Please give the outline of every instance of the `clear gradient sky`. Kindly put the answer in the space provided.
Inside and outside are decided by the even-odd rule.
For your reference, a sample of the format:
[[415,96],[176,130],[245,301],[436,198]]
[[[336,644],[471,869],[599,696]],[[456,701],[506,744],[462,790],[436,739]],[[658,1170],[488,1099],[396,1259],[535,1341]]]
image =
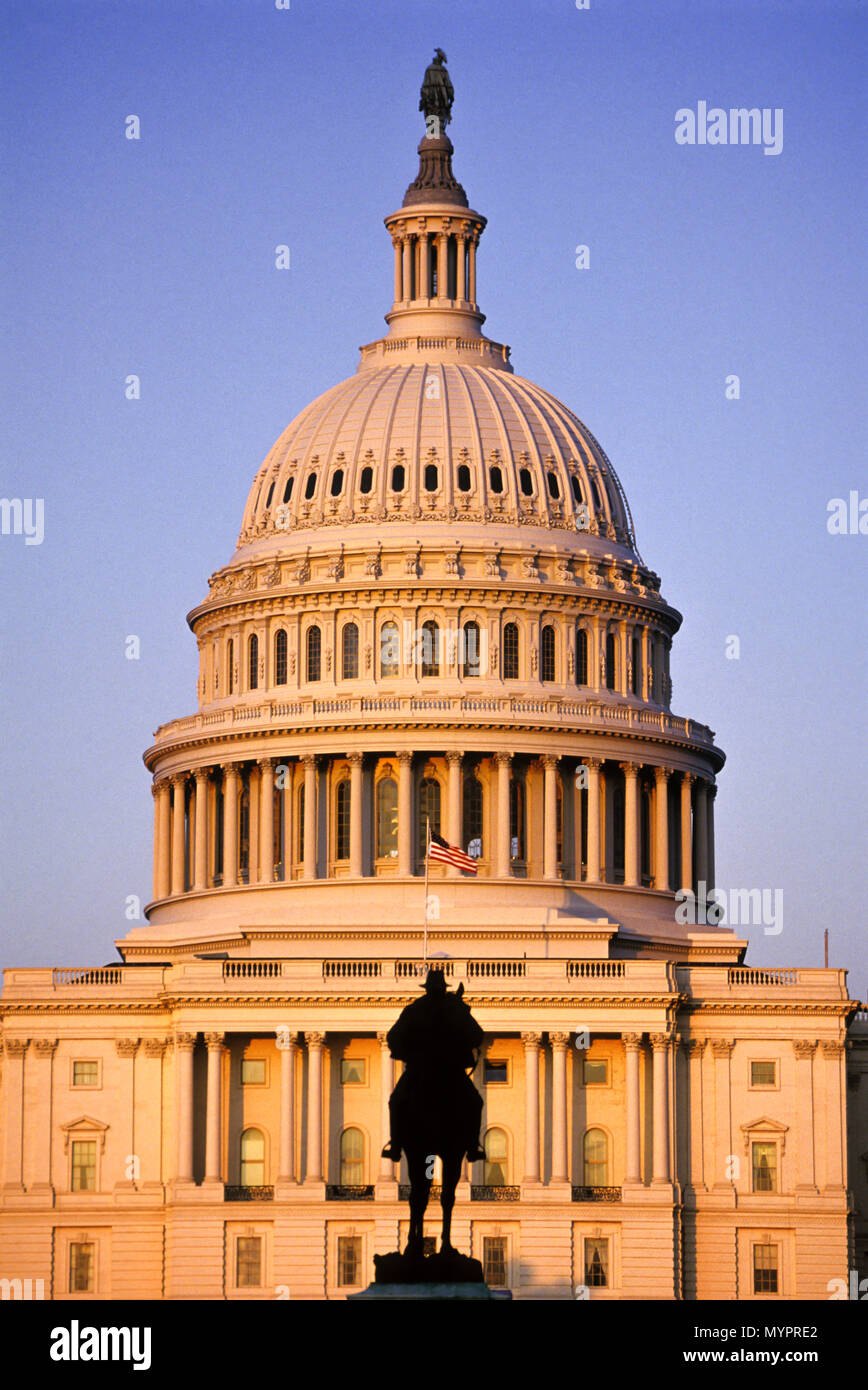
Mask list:
[[[822,929],[831,928],[831,964],[851,967],[851,992],[866,998],[866,535],[829,535],[829,499],[867,496],[865,375],[865,6],[849,0],[594,0],[581,12],[572,0],[293,1],[287,11],[266,0],[4,0],[2,132],[5,335],[1,496],[45,499],[43,544],[1,535],[2,965],[81,965],[114,961],[128,894],[150,898],[153,808],[141,754],[159,723],[195,710],[196,648],[183,617],[205,595],[207,575],[231,558],[250,481],[273,440],[308,401],[356,369],[358,345],[381,335],[392,292],[392,247],[382,225],[415,175],[419,85],[435,44],[444,47],[456,93],[452,127],[456,173],[489,225],[480,248],[478,292],[491,337],[511,344],[514,368],[564,400],[601,440],[627,491],[642,553],[685,622],[673,648],[674,711],[710,723],[727,755],[716,803],[718,882],[725,887],[783,889],[783,931],[748,930],[751,964],[822,965]],[[698,105],[783,109],[783,148],[677,145],[674,112]],[[274,269],[274,248],[291,246],[291,270]],[[141,377],[141,400],[124,398],[127,375]],[[741,399],[725,399],[727,375],[740,376]],[[576,245],[590,246],[590,269],[576,270]],[[124,138],[128,115],[140,117],[141,139]],[[125,638],[140,638],[141,659],[125,659]],[[740,638],[740,659],[726,659],[728,637]]]

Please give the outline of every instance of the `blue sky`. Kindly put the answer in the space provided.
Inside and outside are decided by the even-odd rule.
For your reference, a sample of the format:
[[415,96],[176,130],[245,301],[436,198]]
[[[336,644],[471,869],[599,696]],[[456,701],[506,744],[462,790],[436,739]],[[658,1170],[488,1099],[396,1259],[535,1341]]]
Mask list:
[[[864,184],[865,8],[854,3],[651,3],[554,0],[352,4],[326,0],[162,0],[6,1],[3,11],[4,310],[2,496],[45,499],[44,543],[1,535],[3,778],[1,963],[74,965],[113,960],[128,894],[150,897],[152,802],[141,754],[158,724],[195,708],[196,659],[183,616],[203,597],[208,574],[231,557],[250,481],[273,440],[310,399],[355,370],[358,345],[380,335],[392,295],[392,250],[382,224],[415,174],[419,83],[435,44],[445,48],[456,93],[452,127],[456,173],[489,223],[479,256],[479,295],[491,337],[511,344],[515,368],[565,401],[600,439],[626,487],[643,555],[686,620],[673,648],[674,710],[710,723],[728,756],[716,802],[719,883],[784,890],[783,932],[749,930],[751,963],[822,964],[822,928],[831,928],[833,964],[852,966],[851,990],[865,997],[865,536],[827,533],[828,500],[868,491],[865,457]],[[681,146],[674,141],[675,111],[698,104],[783,109],[783,152],[768,157],[759,146]],[[291,271],[274,269],[274,247],[291,246]],[[141,660],[125,660],[126,635],[141,638]],[[124,379],[140,376],[141,400],[125,400]],[[725,377],[738,374],[741,399],[725,399]],[[590,246],[590,269],[575,269],[576,245]],[[124,138],[127,115],[140,117],[141,139]],[[740,637],[740,659],[725,657],[728,636]]]

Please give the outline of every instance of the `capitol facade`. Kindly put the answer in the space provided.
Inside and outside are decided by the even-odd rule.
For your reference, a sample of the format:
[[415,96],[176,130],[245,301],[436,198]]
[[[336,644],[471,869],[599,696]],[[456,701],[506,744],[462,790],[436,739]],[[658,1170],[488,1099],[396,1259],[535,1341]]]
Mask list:
[[[714,803],[724,755],[707,725],[671,709],[670,651],[682,621],[639,551],[626,494],[601,445],[569,408],[514,371],[509,348],[486,337],[477,298],[477,252],[486,224],[456,180],[446,129],[421,138],[419,174],[386,224],[393,250],[394,296],[385,336],[363,346],[357,370],[302,411],[279,438],[252,481],[235,552],[187,618],[199,650],[198,709],[161,726],[145,756],[154,795],[154,896],[142,924],[117,943],[120,965],[6,969],[2,993],[0,1271],[5,1295],[58,1299],[341,1299],[369,1284],[375,1255],[407,1242],[406,1172],[381,1155],[396,1072],[385,1034],[419,989],[424,955],[463,988],[486,1039],[474,1079],[482,1094],[485,1161],[464,1166],[452,1224],[455,1246],[481,1260],[489,1283],[523,1299],[822,1299],[868,1273],[868,1017],[839,969],[750,967],[738,932],[677,909],[714,888]],[[428,826],[476,860],[477,874],[427,860]],[[436,1198],[427,1210],[432,1237],[440,1226]]]

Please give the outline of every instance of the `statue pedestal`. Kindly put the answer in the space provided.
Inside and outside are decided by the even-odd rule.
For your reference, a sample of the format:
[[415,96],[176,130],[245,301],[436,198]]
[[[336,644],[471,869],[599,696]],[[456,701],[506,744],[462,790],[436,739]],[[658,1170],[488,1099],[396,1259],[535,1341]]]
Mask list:
[[375,1300],[396,1301],[433,1300],[439,1301],[454,1300],[490,1300],[511,1299],[512,1295],[508,1290],[493,1291],[484,1283],[458,1283],[388,1284],[374,1282],[361,1292],[348,1295],[347,1301]]

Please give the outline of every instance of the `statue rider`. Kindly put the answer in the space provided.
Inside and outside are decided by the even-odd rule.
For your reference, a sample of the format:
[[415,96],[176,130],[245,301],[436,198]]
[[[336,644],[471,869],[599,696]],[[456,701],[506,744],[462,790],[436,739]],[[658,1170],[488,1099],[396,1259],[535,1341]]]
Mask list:
[[419,1098],[436,1095],[456,1127],[470,1162],[484,1160],[486,1154],[478,1142],[483,1100],[470,1078],[467,1069],[475,1066],[484,1034],[463,1000],[463,985],[454,993],[448,992],[443,969],[431,968],[426,978],[424,996],[405,1008],[386,1037],[393,1058],[404,1061],[405,1067],[389,1100],[390,1140],[381,1153],[396,1163],[400,1159],[407,1130],[408,1108]]

